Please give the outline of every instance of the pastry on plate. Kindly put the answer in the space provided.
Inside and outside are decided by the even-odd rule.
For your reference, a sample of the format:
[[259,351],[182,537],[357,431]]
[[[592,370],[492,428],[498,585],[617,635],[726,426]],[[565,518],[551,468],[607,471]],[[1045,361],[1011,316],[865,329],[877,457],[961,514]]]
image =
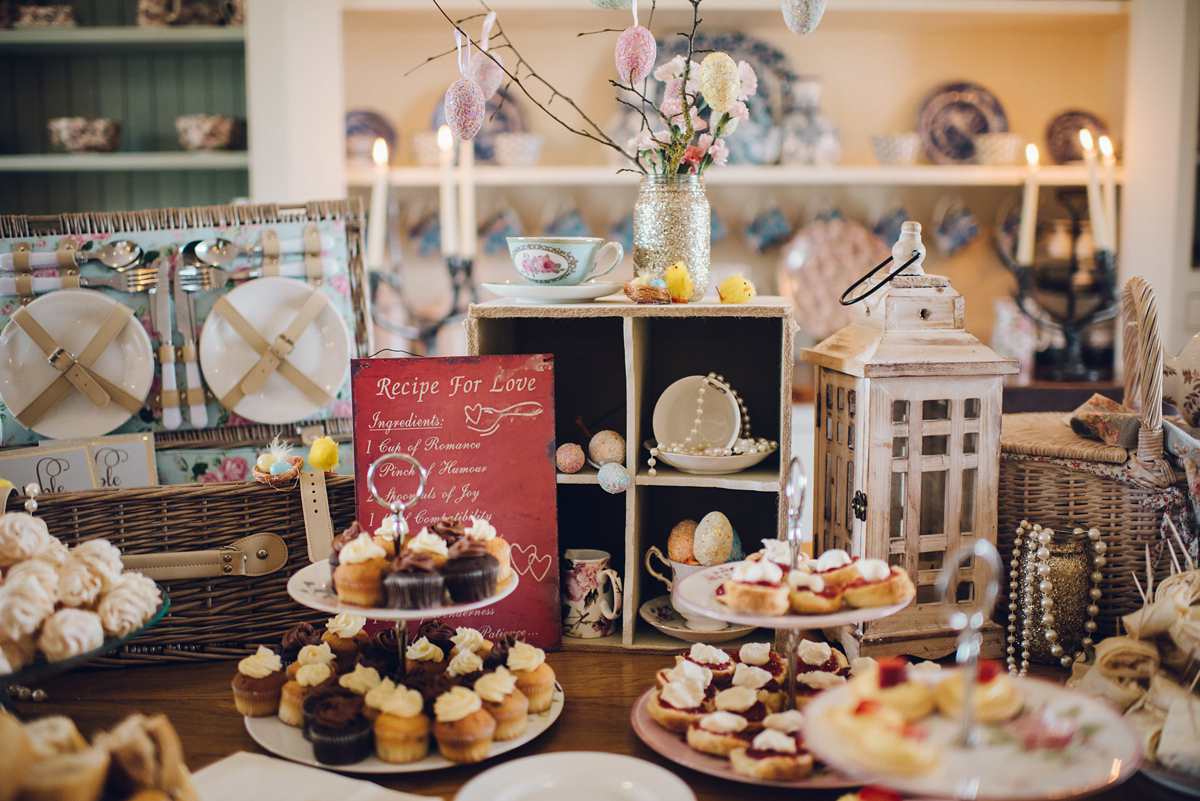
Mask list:
[[733,687],[745,687],[755,691],[758,699],[764,704],[769,712],[781,712],[786,699],[785,693],[779,682],[765,669],[743,663],[737,663],[734,676],[731,683]]
[[445,675],[452,680],[464,686],[471,687],[477,679],[483,675],[483,660],[476,652],[464,650],[456,653],[448,662]]
[[383,576],[384,605],[388,608],[399,609],[430,609],[442,606],[445,594],[444,579],[433,556],[427,553],[420,553],[405,549],[389,565]]
[[789,734],[773,729],[764,729],[758,733],[747,747],[734,749],[730,754],[731,765],[737,773],[759,779],[780,781],[802,779],[810,775],[813,768],[813,757],[802,745],[800,736]]
[[[973,707],[975,719],[982,723],[998,723],[1010,720],[1020,712],[1024,702],[1024,695],[1004,670],[999,662],[992,660],[980,660],[978,667],[978,676],[973,688]],[[965,691],[963,674],[959,669],[950,671],[937,685],[934,692],[938,709],[943,715],[956,719],[961,715]]]
[[851,581],[859,575],[853,564],[858,560],[850,556],[844,549],[828,549],[815,559],[811,560],[807,563],[808,569],[822,578],[827,584],[840,587]]
[[680,679],[669,683],[660,690],[653,691],[647,703],[647,711],[657,723],[670,731],[677,733],[685,733],[688,727],[713,709],[713,702],[706,697],[706,689],[699,681],[690,679]]
[[915,587],[909,574],[898,566],[891,566],[882,559],[862,559],[852,564],[858,575],[842,585],[842,600],[847,604],[858,608],[888,606],[898,604],[915,596]]
[[395,688],[383,702],[373,724],[375,751],[380,760],[395,764],[404,764],[419,761],[428,754],[432,725],[430,720],[423,712],[424,700],[419,692],[402,686]]
[[517,642],[510,649],[506,666],[516,678],[516,685],[528,699],[530,713],[541,713],[549,710],[552,704],[556,677],[555,672],[545,660],[545,652],[541,649],[523,642]]
[[364,705],[363,714],[373,722],[381,713],[383,703],[395,692],[397,685],[389,678],[384,678],[380,682],[370,689],[363,695]]
[[453,645],[449,655],[452,659],[458,652],[469,651],[477,654],[483,659],[488,658],[493,650],[494,644],[483,636],[478,629],[466,627],[457,627],[449,639]]
[[787,669],[786,662],[780,654],[772,650],[769,643],[744,643],[731,657],[735,665],[739,663],[761,668],[768,671],[776,680],[781,682],[786,677]]
[[325,642],[318,642],[318,644],[308,645],[301,647],[294,661],[286,667],[286,674],[289,680],[294,679],[299,669],[308,664],[326,664],[332,672],[336,669],[336,658],[329,644]]
[[334,765],[349,765],[360,761],[374,752],[374,725],[363,713],[363,699],[359,695],[329,694],[316,703],[312,711],[312,723],[308,730],[315,760],[323,764]]
[[410,678],[422,675],[434,675],[444,673],[448,664],[448,660],[441,647],[434,645],[426,636],[421,636],[407,647],[405,655],[405,676]]
[[483,675],[475,681],[474,688],[481,698],[484,708],[496,722],[494,740],[501,741],[515,739],[523,734],[527,726],[529,702],[526,696],[517,688],[515,676],[501,665],[494,672]]
[[1149,681],[1159,670],[1159,652],[1153,641],[1138,640],[1127,636],[1114,636],[1105,639],[1096,644],[1094,670],[1113,680],[1136,680]]
[[670,682],[683,679],[690,679],[698,681],[707,689],[711,686],[713,677],[712,670],[684,658],[677,658],[676,664],[670,668],[665,667],[656,672],[656,685],[660,689]]
[[282,688],[287,680],[279,656],[264,646],[259,646],[256,653],[241,660],[232,683],[232,689],[235,705],[240,714],[252,717],[264,717],[274,715],[279,711]]
[[714,646],[703,643],[694,643],[685,656],[676,658],[692,662],[711,671],[713,684],[717,686],[727,686],[731,680],[735,669],[735,664],[728,654],[723,650]]
[[935,705],[934,693],[929,684],[911,676],[908,660],[903,655],[879,658],[874,665],[851,679],[856,696],[865,699],[876,699],[900,712],[906,721],[912,723],[923,719],[933,712]]
[[757,691],[746,687],[732,686],[717,693],[713,700],[714,709],[718,711],[724,711],[736,713],[746,719],[748,733],[763,729],[763,721],[770,712],[765,703],[759,699]]
[[476,692],[466,687],[456,686],[438,697],[434,704],[435,717],[433,731],[440,752],[447,760],[458,763],[474,763],[486,758],[492,743],[496,726],[495,720],[482,706],[482,700]]
[[828,712],[828,723],[851,741],[854,761],[870,770],[896,776],[918,776],[928,773],[939,764],[940,759],[937,748],[924,741],[924,734],[922,730],[906,722],[900,712],[873,698],[831,708]]
[[282,687],[278,710],[279,720],[288,725],[300,727],[304,724],[304,703],[316,687],[335,684],[330,665],[321,663],[300,666],[295,679],[287,681]]
[[783,582],[783,568],[769,560],[761,559],[754,561],[742,561],[734,567],[731,577],[723,582],[716,590],[716,599],[735,612],[746,615],[779,616],[786,614],[789,608],[788,588]]
[[337,680],[338,685],[352,692],[357,695],[365,697],[367,693],[382,682],[382,678],[376,669],[358,663],[353,670],[339,676]]
[[788,598],[791,611],[801,615],[820,615],[834,613],[841,608],[843,596],[842,588],[827,581],[819,575],[805,570],[794,570],[789,572],[785,580],[789,591]]
[[727,711],[716,711],[703,716],[689,726],[686,731],[686,740],[689,746],[699,751],[726,758],[733,749],[746,747],[748,741],[740,734],[746,731],[748,723],[743,716]]
[[344,672],[353,668],[361,648],[369,642],[371,636],[363,630],[367,619],[362,615],[342,613],[331,618],[326,623],[326,629],[321,638],[323,642],[328,644],[335,657],[335,672]]
[[341,549],[338,566],[334,568],[332,576],[338,598],[343,603],[366,607],[376,607],[382,605],[384,597],[382,583],[384,570],[387,565],[387,552],[365,531]]
[[457,540],[448,550],[448,560],[441,570],[446,588],[453,602],[459,604],[476,602],[487,598],[494,594],[500,573],[500,565],[497,559],[488,552],[485,543],[466,537]]
[[512,575],[511,562],[511,545],[503,538],[498,535],[495,527],[491,525],[489,519],[471,516],[471,525],[464,527],[464,537],[481,543],[485,546],[486,552],[496,559],[499,567],[499,571],[496,578],[497,583],[503,583]]

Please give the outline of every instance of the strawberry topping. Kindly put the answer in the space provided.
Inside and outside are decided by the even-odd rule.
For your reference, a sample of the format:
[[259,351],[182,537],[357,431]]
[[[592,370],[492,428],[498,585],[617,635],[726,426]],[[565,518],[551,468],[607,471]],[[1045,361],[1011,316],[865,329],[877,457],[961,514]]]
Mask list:
[[879,685],[881,690],[903,684],[907,679],[908,662],[904,657],[900,656],[882,658],[878,660],[879,674]]
[[999,662],[995,660],[985,660],[980,661],[978,668],[978,680],[982,685],[990,682],[1003,672],[1003,668]]

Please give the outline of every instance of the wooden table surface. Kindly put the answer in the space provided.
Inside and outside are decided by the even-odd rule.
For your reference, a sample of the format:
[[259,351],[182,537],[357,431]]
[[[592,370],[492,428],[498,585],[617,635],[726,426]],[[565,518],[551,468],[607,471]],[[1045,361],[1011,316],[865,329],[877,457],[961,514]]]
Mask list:
[[[635,699],[652,683],[655,670],[671,662],[671,657],[657,654],[602,654],[574,651],[547,655],[564,689],[566,702],[561,717],[542,736],[504,755],[481,764],[427,772],[365,777],[394,789],[451,800],[462,785],[481,772],[503,761],[553,751],[604,751],[629,755],[655,763],[673,771],[692,787],[699,800],[753,797],[758,801],[801,797],[818,801],[836,798],[846,791],[798,791],[748,785],[712,777],[669,762],[643,744],[631,729],[630,712]],[[236,669],[234,661],[115,669],[79,669],[37,683],[51,695],[45,703],[21,702],[17,708],[26,719],[48,714],[69,714],[85,735],[113,725],[131,712],[166,713],[181,735],[189,765],[194,771],[237,751],[265,753],[248,735],[231,699],[230,682]],[[1185,798],[1137,774],[1122,786],[1090,797],[1107,800],[1136,798],[1140,801]]]

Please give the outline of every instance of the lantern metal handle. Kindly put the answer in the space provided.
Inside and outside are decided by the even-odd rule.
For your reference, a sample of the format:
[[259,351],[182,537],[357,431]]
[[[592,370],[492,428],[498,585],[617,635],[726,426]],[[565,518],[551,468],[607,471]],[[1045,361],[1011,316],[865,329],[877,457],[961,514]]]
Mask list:
[[[801,517],[806,498],[807,480],[800,457],[793,456],[789,463],[787,478],[783,488],[787,506],[788,523],[787,538],[790,548],[791,568],[797,570],[801,544]],[[787,633],[787,662],[788,676],[792,677],[787,683],[787,709],[796,709],[797,654],[799,641],[799,631],[791,627]]]
[[[978,674],[978,661],[983,638],[981,629],[992,613],[998,594],[1002,564],[996,547],[987,539],[976,539],[974,543],[960,547],[949,559],[938,574],[935,586],[940,601],[953,607],[949,621],[951,627],[960,631],[957,643],[956,661],[962,669],[964,685],[963,704],[958,738],[960,745],[969,748],[977,747],[981,740],[980,732],[974,725],[973,692]],[[974,556],[988,566],[989,574],[982,598],[974,608],[963,609],[955,600],[953,587],[956,583],[960,566]]]
[[[370,465],[367,475],[367,485],[375,501],[391,512],[395,522],[395,535],[398,541],[402,543],[408,532],[407,522],[402,514],[418,502],[425,494],[428,478],[428,470],[414,457],[408,453],[394,452],[381,455]],[[393,500],[389,502],[382,497],[374,483],[379,467],[386,462],[395,459],[406,461],[417,469],[419,477],[419,484],[417,490],[408,501]]]
[[921,258],[922,254],[919,250],[912,250],[913,256],[896,270],[889,274],[876,285],[857,297],[847,300],[847,296],[869,279],[877,272],[894,259],[890,256],[854,283],[843,292],[840,298],[841,305],[848,306],[863,300],[871,295],[890,282],[902,272]]

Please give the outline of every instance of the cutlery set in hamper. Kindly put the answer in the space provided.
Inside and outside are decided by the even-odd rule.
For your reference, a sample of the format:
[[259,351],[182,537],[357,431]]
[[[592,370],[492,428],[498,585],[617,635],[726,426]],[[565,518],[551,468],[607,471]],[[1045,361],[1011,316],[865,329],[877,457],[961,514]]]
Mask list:
[[119,213],[0,218],[0,359],[9,366],[0,377],[0,441],[4,445],[31,444],[42,438],[94,437],[114,432],[153,431],[160,440],[229,441],[228,426],[237,429],[236,439],[249,441],[271,436],[264,427],[324,421],[330,434],[349,418],[348,367],[352,357],[367,355],[360,202],[332,201],[296,206],[218,206]]
[[[158,463],[177,462],[191,467],[170,486],[101,485],[73,491],[38,472],[37,514],[67,546],[105,536],[173,599],[170,610],[152,631],[98,661],[123,664],[239,657],[310,614],[287,596],[286,581],[353,518],[353,478],[310,469],[280,487],[256,482],[250,472],[253,455],[277,436],[294,444],[324,434],[346,442],[351,432],[349,360],[369,355],[361,200],[336,200],[295,206],[237,205],[37,217],[0,215],[0,425],[0,457],[48,453],[86,443],[89,456],[98,443],[152,433]],[[18,510],[31,499],[0,486],[0,512]],[[201,471],[196,454],[223,453],[220,470]]]

